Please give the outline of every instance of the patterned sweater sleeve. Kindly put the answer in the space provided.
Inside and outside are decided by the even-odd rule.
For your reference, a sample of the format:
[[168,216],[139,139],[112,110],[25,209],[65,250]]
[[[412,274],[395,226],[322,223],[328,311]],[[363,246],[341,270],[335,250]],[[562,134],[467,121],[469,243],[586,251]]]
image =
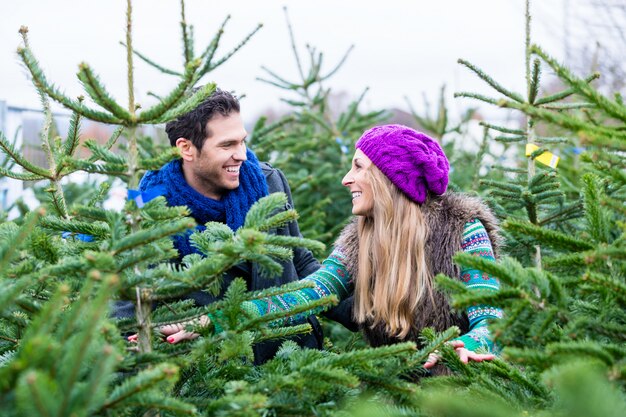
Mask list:
[[[470,306],[466,311],[469,319],[469,332],[456,339],[463,341],[466,349],[474,351],[479,348],[484,348],[491,352],[496,350],[491,335],[487,326],[490,320],[502,318],[502,309],[493,306],[483,305]],[[495,262],[494,252],[487,232],[480,220],[475,219],[466,223],[464,227],[462,243],[462,250],[474,256],[479,256]],[[499,291],[500,285],[496,278],[480,270],[469,268],[462,268],[460,272],[461,281],[471,290]]]
[[[340,301],[348,297],[353,291],[353,286],[348,272],[344,265],[344,256],[336,247],[328,258],[322,262],[321,268],[312,274],[302,279],[304,281],[310,281],[315,285],[311,288],[307,288],[279,295],[243,302],[242,307],[250,317],[260,317],[274,312],[291,310],[296,307],[318,299],[332,295],[336,295]],[[315,309],[271,322],[270,326],[282,326],[303,323],[309,315],[321,312],[325,307],[319,307]]]

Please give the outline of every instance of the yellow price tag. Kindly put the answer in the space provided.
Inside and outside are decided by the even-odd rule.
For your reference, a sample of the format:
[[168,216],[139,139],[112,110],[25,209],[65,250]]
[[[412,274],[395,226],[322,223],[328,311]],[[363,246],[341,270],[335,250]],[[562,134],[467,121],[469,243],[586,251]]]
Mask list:
[[[555,169],[557,166],[560,159],[557,155],[552,154],[551,152],[546,151],[535,158],[535,160],[545,165]],[[536,144],[528,143],[526,146],[526,156],[530,156],[531,154],[539,148]]]

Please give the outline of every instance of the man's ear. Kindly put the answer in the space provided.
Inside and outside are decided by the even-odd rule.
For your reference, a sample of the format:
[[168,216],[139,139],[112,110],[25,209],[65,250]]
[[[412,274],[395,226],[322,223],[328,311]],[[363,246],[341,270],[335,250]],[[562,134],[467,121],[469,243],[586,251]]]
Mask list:
[[176,145],[184,161],[193,161],[195,154],[195,147],[190,140],[183,138],[177,138]]

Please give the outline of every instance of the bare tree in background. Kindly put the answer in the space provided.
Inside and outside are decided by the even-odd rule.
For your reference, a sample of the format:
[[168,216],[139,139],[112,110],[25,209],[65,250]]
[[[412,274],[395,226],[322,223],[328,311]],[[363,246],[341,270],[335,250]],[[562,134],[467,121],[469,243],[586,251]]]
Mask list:
[[[595,82],[598,87],[608,93],[625,91],[626,83],[626,0],[562,0],[561,18],[554,19],[549,17],[550,13],[535,13],[537,24],[542,25],[555,37],[561,40],[563,45],[565,64],[581,73],[586,73],[597,71],[602,74],[601,79]],[[561,31],[554,23],[562,20],[562,27]],[[541,9],[546,6],[539,3],[534,3]]]

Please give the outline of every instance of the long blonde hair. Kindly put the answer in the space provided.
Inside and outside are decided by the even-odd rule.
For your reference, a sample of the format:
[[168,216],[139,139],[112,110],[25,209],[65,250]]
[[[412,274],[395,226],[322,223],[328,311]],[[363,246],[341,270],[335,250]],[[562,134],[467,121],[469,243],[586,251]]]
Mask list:
[[373,198],[373,209],[370,215],[360,217],[358,224],[359,241],[358,274],[355,281],[355,294],[354,317],[358,323],[370,322],[372,328],[380,324],[384,325],[388,334],[403,339],[411,329],[416,309],[421,301],[427,297],[432,300],[432,278],[426,261],[425,244],[429,231],[420,206],[406,197],[373,163],[366,171],[371,183]]

